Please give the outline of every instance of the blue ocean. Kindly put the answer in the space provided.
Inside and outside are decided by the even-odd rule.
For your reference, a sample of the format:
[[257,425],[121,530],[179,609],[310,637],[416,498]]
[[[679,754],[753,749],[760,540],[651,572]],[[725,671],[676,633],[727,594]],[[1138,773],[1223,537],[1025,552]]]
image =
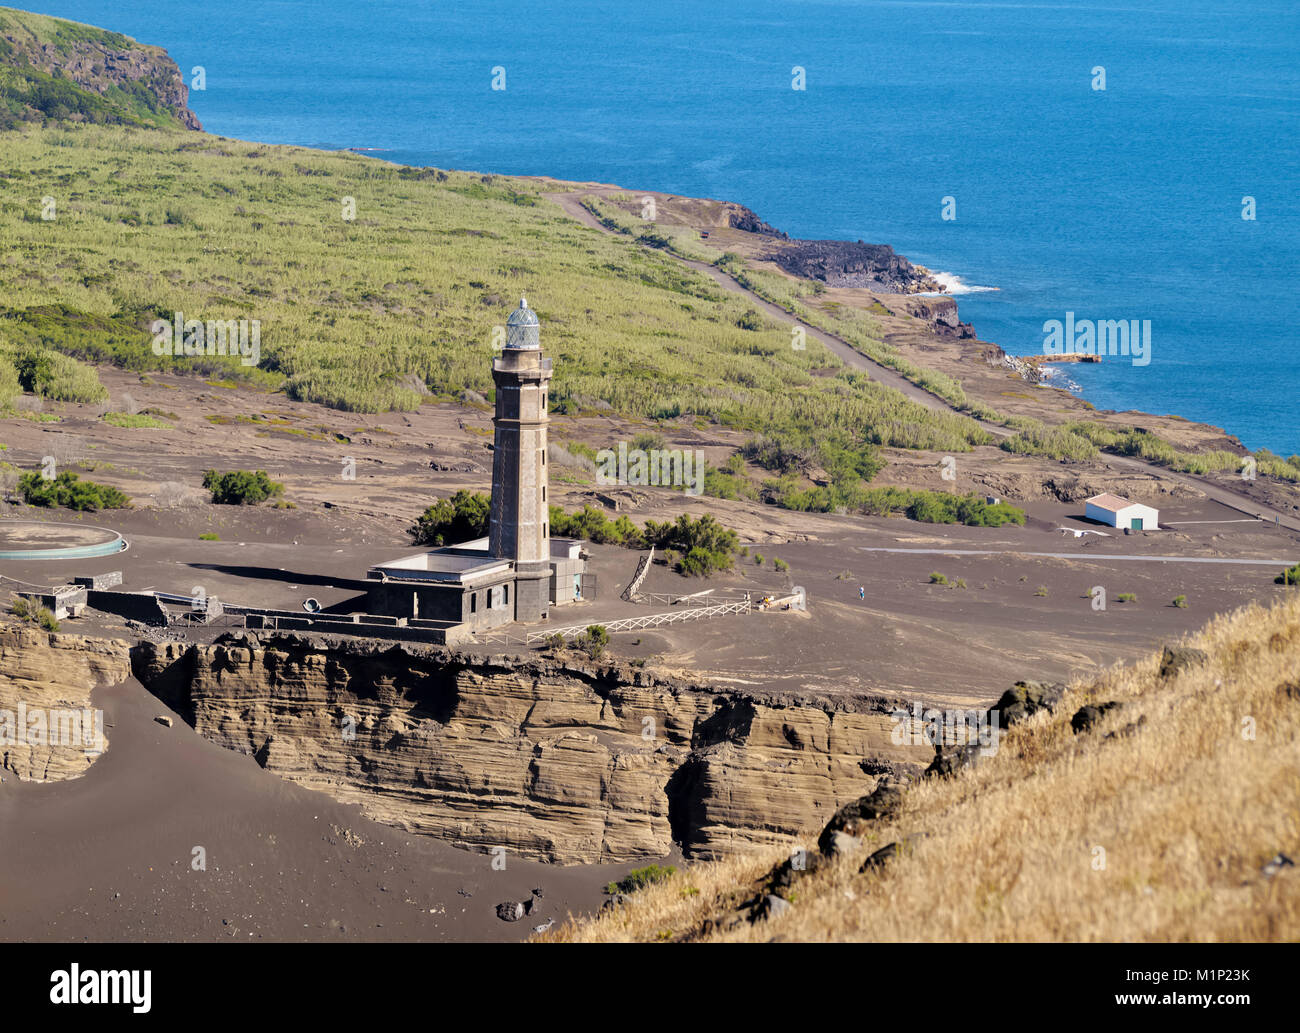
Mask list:
[[[656,3],[384,0],[227,0],[195,5],[148,0],[33,0],[40,12],[92,23],[165,47],[187,75],[202,65],[207,86],[190,103],[210,133],[321,148],[367,147],[391,161],[589,181],[738,201],[794,236],[887,242],[914,261],[959,278],[958,302],[980,336],[1018,354],[1040,353],[1048,320],[1150,320],[1152,353],[1146,366],[1122,358],[1067,368],[1084,396],[1101,408],[1173,413],[1223,426],[1252,448],[1300,453],[1300,359],[1296,346],[1300,311],[1289,277],[1300,271],[1297,175],[1300,141],[1300,7],[1292,0],[1114,0],[1108,3],[894,2],[887,0],[660,0]],[[491,90],[494,69],[504,70],[505,90]]]

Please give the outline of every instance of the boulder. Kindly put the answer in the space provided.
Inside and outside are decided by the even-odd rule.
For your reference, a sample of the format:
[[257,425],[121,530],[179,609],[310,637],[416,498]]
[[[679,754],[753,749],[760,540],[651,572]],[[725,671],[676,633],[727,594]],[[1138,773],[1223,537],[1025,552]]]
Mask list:
[[1180,645],[1165,645],[1163,652],[1159,674],[1163,678],[1170,678],[1188,669],[1205,665],[1208,661],[1208,654],[1202,650]]
[[751,921],[765,921],[782,917],[792,909],[790,902],[774,894],[768,894],[759,900],[751,915]]
[[1006,691],[989,711],[990,719],[996,713],[1000,727],[1005,727],[1027,718],[1040,711],[1053,712],[1065,694],[1066,688],[1064,684],[1032,681],[1020,681]]
[[509,901],[498,904],[495,909],[498,918],[504,921],[511,922],[517,921],[526,916],[531,915],[538,900],[543,896],[539,889],[534,889],[531,896],[526,901]]
[[701,935],[706,938],[714,933],[726,933],[743,924],[746,919],[744,914],[740,912],[730,912],[715,918],[706,919],[702,924]]
[[525,913],[525,908],[523,902],[513,901],[499,903],[496,907],[496,915],[500,920],[508,922],[514,922],[523,918]]
[[[798,879],[805,875],[818,870],[827,863],[830,858],[837,855],[824,855],[820,853],[798,850],[771,871],[767,879],[767,886],[770,892],[783,895],[790,890]],[[854,839],[842,833],[836,833],[837,836],[842,836],[847,840]],[[857,839],[852,841],[861,845]]]
[[837,858],[856,853],[861,849],[863,842],[861,838],[850,835],[842,831],[833,831],[828,840],[825,855],[831,858]]
[[860,836],[865,833],[873,822],[893,818],[902,808],[902,787],[897,783],[883,780],[873,792],[844,805],[838,809],[823,830],[819,838],[818,845],[822,853],[830,856],[835,834],[842,832],[852,836]]
[[897,842],[893,842],[871,854],[863,863],[859,870],[861,874],[882,868],[887,862],[893,859],[898,855],[904,844]]
[[1075,734],[1089,731],[1106,713],[1124,706],[1120,701],[1108,701],[1103,703],[1086,705],[1078,710],[1071,719],[1071,726]]
[[935,757],[923,773],[923,777],[943,777],[955,774],[959,770],[973,765],[980,760],[982,747],[976,743],[945,746],[940,744],[935,746]]

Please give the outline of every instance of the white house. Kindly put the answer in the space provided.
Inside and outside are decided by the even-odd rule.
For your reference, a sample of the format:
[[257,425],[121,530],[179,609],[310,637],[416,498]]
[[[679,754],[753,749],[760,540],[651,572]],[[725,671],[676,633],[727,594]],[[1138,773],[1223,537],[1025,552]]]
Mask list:
[[1158,511],[1154,508],[1119,497],[1109,493],[1103,493],[1086,500],[1086,518],[1121,529],[1146,530],[1158,529]]

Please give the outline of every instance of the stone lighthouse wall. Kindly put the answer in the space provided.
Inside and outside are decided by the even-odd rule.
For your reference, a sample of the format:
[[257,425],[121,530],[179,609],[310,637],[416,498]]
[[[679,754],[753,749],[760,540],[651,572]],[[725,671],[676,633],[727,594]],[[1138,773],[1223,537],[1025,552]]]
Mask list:
[[548,422],[546,404],[551,369],[537,350],[507,350],[494,363],[493,373],[496,389],[492,504],[489,525],[489,547],[493,555],[512,558],[516,567],[516,618],[522,622],[544,618],[549,604],[550,556],[546,454]]

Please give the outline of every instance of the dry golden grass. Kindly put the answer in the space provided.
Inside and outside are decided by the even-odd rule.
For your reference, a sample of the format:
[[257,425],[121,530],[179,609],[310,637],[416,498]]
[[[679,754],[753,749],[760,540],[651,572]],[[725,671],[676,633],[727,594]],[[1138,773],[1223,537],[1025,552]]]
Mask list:
[[[1278,852],[1300,857],[1300,596],[1293,595],[1269,609],[1256,605],[1215,619],[1188,643],[1209,652],[1209,664],[1162,681],[1158,656],[1109,672],[1095,683],[1074,686],[1063,707],[1013,727],[996,754],[950,780],[920,782],[906,792],[900,817],[880,827],[860,854],[802,876],[791,895],[794,907],[784,917],[702,937],[702,922],[734,911],[784,853],[686,867],[664,883],[639,891],[626,908],[558,928],[542,939],[557,941],[663,940],[685,938],[737,941],[1289,941],[1300,939],[1300,865],[1266,877],[1260,868]],[[1088,733],[1073,735],[1069,717],[1086,702],[1124,701]],[[914,840],[902,856],[870,875],[857,872],[866,853],[904,837]],[[1146,717],[1134,734],[1104,737]]]

